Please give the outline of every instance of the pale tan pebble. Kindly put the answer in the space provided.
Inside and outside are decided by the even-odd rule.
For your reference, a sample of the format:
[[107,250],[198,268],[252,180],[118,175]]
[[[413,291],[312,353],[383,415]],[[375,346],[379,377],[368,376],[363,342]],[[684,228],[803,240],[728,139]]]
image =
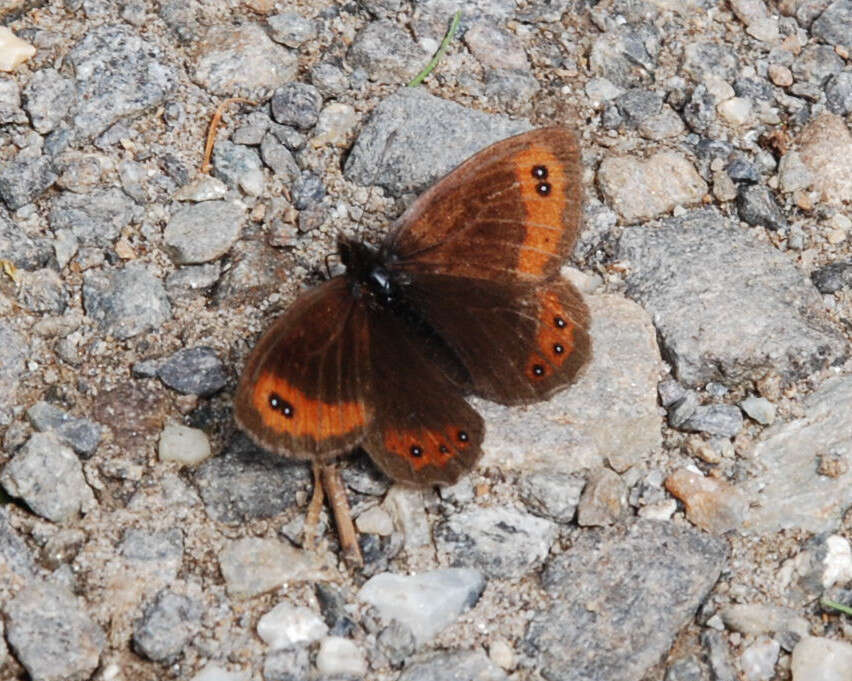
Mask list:
[[35,47],[14,35],[10,29],[0,26],[0,71],[10,72],[35,55],[36,51]]
[[789,87],[793,82],[793,78],[791,70],[785,66],[778,64],[773,64],[768,67],[768,74],[772,82],[779,87]]

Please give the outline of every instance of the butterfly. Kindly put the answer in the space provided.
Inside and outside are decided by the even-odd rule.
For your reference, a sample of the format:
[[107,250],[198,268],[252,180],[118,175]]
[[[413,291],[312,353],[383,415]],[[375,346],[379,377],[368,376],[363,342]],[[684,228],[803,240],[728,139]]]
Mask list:
[[473,394],[507,406],[542,401],[571,382],[591,356],[588,309],[576,287],[559,277],[559,268],[572,249],[580,230],[582,205],[580,152],[575,134],[560,126],[530,131],[493,144],[461,164],[420,196],[394,223],[379,248],[347,238],[338,239],[338,252],[346,271],[301,295],[265,332],[248,357],[235,397],[235,419],[259,446],[281,455],[324,463],[361,446],[381,470],[396,482],[420,486],[454,482],[478,462],[485,430],[482,417],[464,398]]

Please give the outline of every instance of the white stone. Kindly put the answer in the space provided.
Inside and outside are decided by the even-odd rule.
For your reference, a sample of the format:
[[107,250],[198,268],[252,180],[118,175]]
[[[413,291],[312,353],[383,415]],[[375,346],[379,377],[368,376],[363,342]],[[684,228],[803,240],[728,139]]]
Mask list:
[[35,54],[35,47],[14,35],[11,30],[4,26],[0,26],[0,71],[8,72],[12,71]]
[[767,637],[763,636],[748,647],[742,654],[740,658],[740,665],[745,675],[746,681],[767,681],[773,677],[775,665],[780,651],[780,644],[776,641]]
[[160,436],[158,448],[158,454],[161,461],[174,461],[184,465],[195,465],[208,458],[211,454],[211,447],[206,434],[201,430],[174,423],[169,423],[164,428]]
[[260,618],[257,627],[257,632],[260,638],[273,650],[283,649],[302,643],[309,644],[322,638],[328,633],[328,627],[320,616],[309,608],[293,606],[287,603],[280,603]]
[[708,75],[704,77],[703,81],[708,93],[714,97],[717,102],[722,102],[734,97],[736,93],[733,87],[726,81],[718,76],[712,75]]
[[311,146],[316,147],[329,145],[336,146],[344,146],[350,142],[353,131],[361,118],[352,105],[334,102],[322,109],[315,127],[315,135],[310,141]]
[[357,517],[356,522],[356,526],[359,532],[366,534],[374,534],[382,536],[387,536],[392,534],[394,529],[393,521],[389,514],[381,507],[375,506],[366,510]]
[[844,584],[852,581],[852,548],[848,539],[839,535],[831,535],[826,539],[827,553],[823,561],[824,568],[822,578],[822,585],[825,590],[836,584]]
[[735,126],[741,126],[747,123],[751,119],[752,111],[752,103],[750,99],[743,97],[733,97],[717,105],[717,110],[721,117],[728,123]]
[[250,673],[248,670],[232,671],[227,670],[214,663],[209,663],[191,679],[194,681],[249,681],[250,677]]
[[367,662],[363,651],[354,643],[348,639],[340,637],[327,637],[321,642],[316,661],[317,670],[323,675],[328,677],[349,676],[361,677],[365,675],[367,670]]
[[489,647],[489,658],[498,666],[505,670],[511,670],[515,665],[515,657],[513,649],[507,640],[501,637],[493,639]]
[[793,648],[791,663],[792,681],[852,681],[852,644],[846,642],[817,637],[805,637]]
[[358,595],[358,599],[375,607],[381,617],[388,621],[395,619],[409,627],[419,645],[424,644],[451,623],[466,609],[472,605],[485,586],[485,579],[479,571],[469,568],[445,568],[410,576],[385,573],[374,576],[364,584]]

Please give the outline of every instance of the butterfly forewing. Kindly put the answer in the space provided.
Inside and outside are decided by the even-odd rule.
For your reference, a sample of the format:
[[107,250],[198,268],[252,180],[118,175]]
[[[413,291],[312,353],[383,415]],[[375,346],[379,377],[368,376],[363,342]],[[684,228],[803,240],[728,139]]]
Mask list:
[[591,354],[588,310],[578,291],[568,281],[553,279],[536,286],[495,282],[432,274],[418,274],[406,289],[406,294],[422,312],[429,325],[448,343],[468,372],[474,394],[504,404],[519,404],[542,400],[574,379]]
[[462,473],[469,471],[480,457],[484,426],[480,416],[462,397],[458,387],[444,373],[430,355],[429,345],[400,319],[388,311],[376,311],[371,318],[372,375],[374,388],[375,423],[363,445],[374,462],[390,477],[398,482],[421,485],[455,482]]
[[345,278],[337,277],[305,294],[262,336],[246,363],[235,399],[235,413],[238,423],[259,444],[269,450],[299,458],[328,459],[350,450],[362,440],[372,420],[369,354],[369,326],[364,305],[352,297]]
[[385,248],[403,271],[428,272],[488,280],[536,282],[554,275],[574,245],[580,228],[582,200],[580,156],[576,136],[565,128],[553,127],[522,134],[495,144],[469,159],[424,193],[395,224],[395,231]]

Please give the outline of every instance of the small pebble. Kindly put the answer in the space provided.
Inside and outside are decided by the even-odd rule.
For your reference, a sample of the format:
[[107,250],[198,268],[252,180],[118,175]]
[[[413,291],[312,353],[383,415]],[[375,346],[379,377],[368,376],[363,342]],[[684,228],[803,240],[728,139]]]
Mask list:
[[363,677],[367,671],[367,664],[366,657],[362,649],[349,639],[338,637],[328,637],[322,640],[316,659],[317,670],[323,675],[330,677]]
[[208,458],[211,454],[210,443],[204,431],[174,423],[168,423],[160,434],[158,449],[158,454],[161,461],[175,461],[182,465],[190,466],[195,465]]
[[258,636],[273,650],[284,649],[304,644],[309,644],[322,638],[328,633],[328,627],[319,615],[307,607],[298,607],[285,603],[280,603],[263,615],[258,622],[257,627]]

